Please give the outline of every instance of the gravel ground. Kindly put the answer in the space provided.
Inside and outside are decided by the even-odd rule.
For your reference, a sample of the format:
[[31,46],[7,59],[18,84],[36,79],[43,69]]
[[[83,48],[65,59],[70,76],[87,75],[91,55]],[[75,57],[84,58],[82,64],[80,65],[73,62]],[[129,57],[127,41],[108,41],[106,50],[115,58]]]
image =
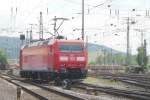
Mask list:
[[[0,100],[17,100],[17,87],[14,85],[0,78]],[[54,93],[48,92],[44,90],[42,90],[42,89],[35,86],[34,86],[24,83],[18,81],[17,83],[19,83],[23,85],[29,89],[30,89],[36,92],[37,93],[38,93],[46,97],[50,100],[71,100],[65,97],[60,96]],[[37,100],[36,98],[29,94],[23,91],[21,91],[21,100]],[[12,80],[15,81],[17,80]]]
[[[6,81],[2,79],[0,79],[0,100],[14,100],[18,99],[16,98],[17,90],[16,92],[17,87],[16,86],[11,84],[12,83],[9,83]],[[44,93],[47,98],[48,96],[49,100],[70,100],[70,99],[62,97],[52,93],[49,93],[45,91],[45,92],[41,90],[40,89],[40,88],[32,86],[25,84],[23,85],[26,86],[31,89],[37,92],[42,94]],[[100,99],[94,99],[95,100],[128,100],[126,99],[122,99],[124,98],[120,99],[121,98],[116,99],[116,97],[107,96],[106,94],[102,93],[100,97],[98,98]],[[21,96],[21,100],[38,100],[29,94],[23,91],[22,90]],[[64,90],[64,92],[67,91],[69,90]],[[90,99],[90,100],[94,100],[92,99]]]
[[[14,100],[18,99],[16,97],[17,90],[16,92],[16,86],[11,84],[6,81],[2,79],[0,79],[0,100]],[[135,86],[136,87],[129,85],[128,85],[118,81],[112,81],[104,79],[96,78],[92,77],[88,77],[83,81],[85,82],[99,85],[104,86],[108,86],[121,89],[127,89],[129,90],[132,86],[132,89],[137,87]],[[49,98],[49,100],[70,100],[66,98],[64,98],[53,93],[49,93],[45,91],[41,91],[39,88],[31,86],[27,86],[27,84],[23,84],[26,86],[29,88],[30,88],[39,93],[45,94],[46,95],[44,96]],[[103,93],[100,93],[100,97],[104,98],[108,98],[106,99],[97,99],[100,100],[130,100],[130,99],[119,97],[117,97]],[[21,100],[38,100],[29,94],[23,91],[22,90]],[[14,73],[18,73],[18,71],[17,71]]]
[[0,80],[0,100],[16,100],[16,87],[13,85],[12,85],[5,81],[1,79]]
[[150,91],[150,90],[148,90],[148,89],[137,86],[127,83],[121,82],[122,81],[117,81],[109,79],[103,79],[103,78],[99,76],[100,77],[97,77],[93,76],[95,77],[90,76],[92,77],[87,77],[84,81],[84,82],[89,83],[96,84],[101,86],[105,86],[112,87],[119,89],[132,90],[138,90],[145,91]]
[[[17,87],[14,85],[10,83],[9,83],[6,81],[0,78],[0,100],[17,100]],[[21,100],[38,100],[36,99],[32,96],[31,95],[26,93],[23,91],[21,93],[22,97],[21,95]]]
[[[46,91],[36,86],[35,86],[25,83],[18,81],[14,81],[17,83],[23,85],[23,86],[28,88],[28,89],[32,90],[37,93],[49,99],[50,100],[71,100],[67,98],[52,92]],[[24,99],[27,100],[29,99]]]
[[[104,79],[92,77],[87,77],[83,82],[97,85],[102,86],[113,87],[119,89],[127,89],[130,87],[126,85],[121,82],[117,81],[115,81]],[[113,96],[106,93],[103,93],[103,91],[100,95],[100,96],[110,98],[112,100],[131,100],[133,99],[129,99],[124,97]]]

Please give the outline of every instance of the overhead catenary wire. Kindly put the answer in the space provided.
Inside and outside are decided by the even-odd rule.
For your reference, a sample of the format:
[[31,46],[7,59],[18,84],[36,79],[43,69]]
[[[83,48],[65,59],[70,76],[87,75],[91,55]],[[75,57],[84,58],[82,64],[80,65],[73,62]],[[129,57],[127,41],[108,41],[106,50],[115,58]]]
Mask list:
[[[99,12],[96,10],[96,8],[98,8],[104,6],[106,4],[107,5],[107,3],[109,4],[109,2],[108,1],[110,1],[110,0],[106,0],[108,2],[104,4],[102,3],[102,4],[98,4],[93,6],[93,5],[89,4],[88,3],[86,4],[86,10],[87,10],[87,12],[89,12],[89,16],[91,14],[90,12],[94,10],[95,12],[93,12],[97,14]],[[73,3],[76,5],[79,5],[81,3],[77,1],[74,1],[72,0],[72,1],[69,1],[69,0],[64,0],[67,1],[69,3],[70,2],[70,4],[72,3],[73,4]],[[77,15],[78,17],[75,16],[74,18],[72,19],[73,21],[74,19],[78,18],[81,16],[80,14],[79,15]],[[31,12],[30,11],[28,11],[29,13],[27,13],[27,15],[32,15],[32,11]],[[144,24],[144,26],[143,27],[148,27],[148,24],[147,25]],[[121,16],[121,12],[123,12],[122,10],[120,10],[120,16]],[[75,9],[74,12],[71,12],[73,13],[76,12]],[[77,8],[77,12],[79,9]],[[113,9],[112,9],[112,13],[113,13]],[[140,9],[136,9],[140,11]],[[102,9],[105,9],[105,8],[102,8]],[[121,20],[122,18],[120,17]],[[75,4],[74,2],[76,2]],[[108,9],[107,7],[106,9]],[[20,12],[17,12],[20,13]],[[49,12],[49,13],[51,13]],[[109,20],[108,21],[109,22]],[[44,23],[44,24],[46,24]],[[42,1],[41,2],[42,2]],[[69,1],[69,2],[68,1]],[[73,2],[72,2],[73,1]],[[65,4],[66,4],[66,3]],[[79,4],[78,3],[79,3]],[[41,4],[40,5],[41,5]],[[34,7],[33,7],[34,8]],[[19,8],[18,9],[19,9]],[[94,9],[95,9],[95,10]],[[143,10],[144,11],[144,10]],[[33,11],[34,12],[34,11]],[[124,11],[125,12],[125,11]],[[88,14],[88,13],[87,13]],[[148,15],[148,14],[147,14]],[[71,15],[72,16],[72,15]],[[114,17],[114,16],[113,16]],[[28,17],[29,18],[29,17]],[[111,29],[110,30],[111,30]]]

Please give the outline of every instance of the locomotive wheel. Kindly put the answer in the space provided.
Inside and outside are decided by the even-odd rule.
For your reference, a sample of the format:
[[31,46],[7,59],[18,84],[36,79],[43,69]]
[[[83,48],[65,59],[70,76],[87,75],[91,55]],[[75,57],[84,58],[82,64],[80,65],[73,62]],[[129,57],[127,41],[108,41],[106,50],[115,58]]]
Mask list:
[[60,86],[61,84],[61,82],[59,78],[56,78],[54,81],[54,85],[56,86]]
[[62,88],[65,89],[71,89],[71,81],[68,79],[64,79],[62,82]]

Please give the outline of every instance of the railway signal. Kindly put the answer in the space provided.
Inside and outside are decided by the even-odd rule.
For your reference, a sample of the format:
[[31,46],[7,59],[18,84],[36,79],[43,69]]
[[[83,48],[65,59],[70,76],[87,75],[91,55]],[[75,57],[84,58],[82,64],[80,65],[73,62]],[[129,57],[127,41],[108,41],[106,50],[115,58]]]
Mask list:
[[22,46],[23,44],[24,39],[25,41],[25,35],[23,34],[20,35],[20,39],[22,42]]

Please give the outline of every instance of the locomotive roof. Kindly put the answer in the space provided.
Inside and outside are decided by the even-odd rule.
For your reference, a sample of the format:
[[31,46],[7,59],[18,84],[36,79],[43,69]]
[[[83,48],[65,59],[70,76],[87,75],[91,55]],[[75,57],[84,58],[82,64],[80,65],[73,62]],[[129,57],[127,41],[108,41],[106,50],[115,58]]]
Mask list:
[[56,42],[63,42],[67,43],[68,42],[77,43],[84,42],[81,40],[56,40]]
[[30,43],[32,44],[27,44],[22,46],[22,49],[25,48],[37,46],[45,45],[49,45],[55,43],[53,42],[64,43],[80,43],[84,41],[80,40],[72,40],[58,39],[49,39],[51,40],[38,41]]

